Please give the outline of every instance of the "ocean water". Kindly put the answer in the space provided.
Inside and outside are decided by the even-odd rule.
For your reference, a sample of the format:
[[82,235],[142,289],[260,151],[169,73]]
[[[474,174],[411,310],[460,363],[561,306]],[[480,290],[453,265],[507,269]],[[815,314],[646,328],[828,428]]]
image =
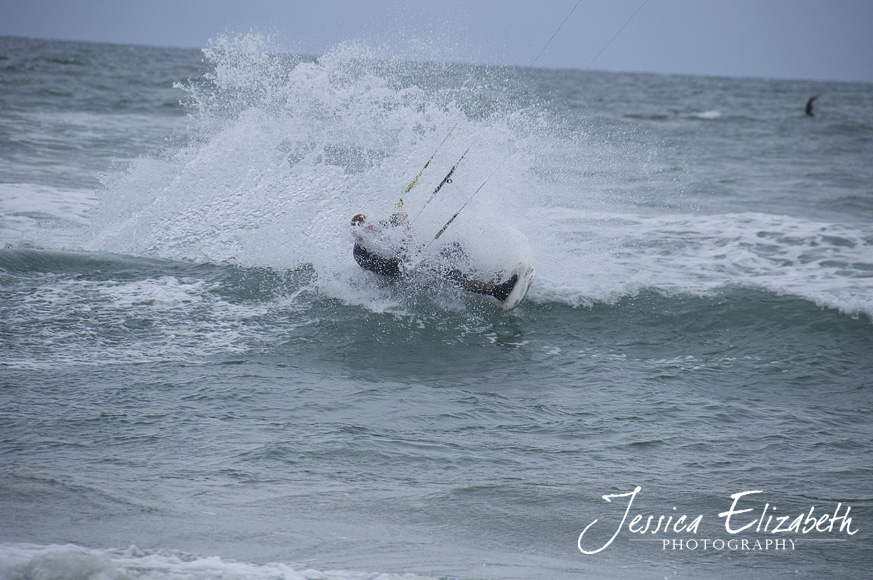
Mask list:
[[[873,564],[873,85],[489,67],[405,60],[361,44],[343,44],[316,58],[288,56],[259,34],[215,38],[204,51],[0,38],[0,579],[480,579],[864,577]],[[401,196],[423,243],[470,200],[438,243],[462,243],[477,268],[488,271],[528,259],[539,271],[526,301],[513,313],[449,286],[382,281],[353,262],[348,222],[356,212],[388,216]],[[453,178],[425,208],[425,201],[454,165]],[[818,94],[814,119],[802,110]],[[431,159],[412,191],[403,190]]]

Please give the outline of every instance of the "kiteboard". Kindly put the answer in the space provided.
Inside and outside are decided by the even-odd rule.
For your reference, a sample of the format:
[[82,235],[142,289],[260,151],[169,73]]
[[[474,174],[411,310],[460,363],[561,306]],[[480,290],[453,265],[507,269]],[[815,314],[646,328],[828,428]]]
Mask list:
[[536,272],[533,266],[526,262],[521,262],[503,271],[497,286],[499,286],[509,283],[515,276],[515,282],[508,294],[504,299],[500,301],[503,310],[508,311],[512,310],[518,306],[525,298],[529,288],[536,276]]

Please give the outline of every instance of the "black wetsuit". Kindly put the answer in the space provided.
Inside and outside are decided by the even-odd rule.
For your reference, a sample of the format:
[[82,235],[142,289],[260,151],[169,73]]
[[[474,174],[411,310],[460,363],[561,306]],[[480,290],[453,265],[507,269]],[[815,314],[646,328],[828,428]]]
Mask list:
[[815,117],[814,110],[814,102],[819,96],[815,96],[810,98],[807,103],[805,109],[805,114],[811,117]]
[[389,258],[385,258],[368,250],[358,243],[355,243],[353,250],[353,256],[357,263],[363,268],[384,276],[393,277],[399,277],[402,273],[400,261],[397,257]]
[[[444,268],[436,271],[444,278],[471,292],[489,295],[495,297],[501,302],[505,300],[517,282],[518,277],[514,275],[508,280],[501,284],[488,283],[470,279],[459,270],[452,268]],[[386,258],[369,251],[358,243],[355,243],[353,250],[354,259],[362,268],[384,276],[393,278],[400,277],[403,273],[399,257]]]

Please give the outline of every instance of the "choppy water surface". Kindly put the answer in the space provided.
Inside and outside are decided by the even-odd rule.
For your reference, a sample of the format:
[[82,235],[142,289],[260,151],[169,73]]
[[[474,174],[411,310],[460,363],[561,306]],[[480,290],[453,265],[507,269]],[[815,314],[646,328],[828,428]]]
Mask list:
[[[873,306],[873,89],[870,85],[472,67],[379,59],[364,45],[342,45],[320,58],[286,57],[262,37],[217,38],[205,52],[0,38],[0,320],[0,578],[465,578],[858,577],[871,562]],[[418,239],[427,240],[485,183],[440,241],[461,243],[483,271],[529,259],[540,273],[525,303],[512,314],[448,286],[389,283],[359,269],[351,257],[348,218],[359,211],[386,216],[401,196],[413,217],[468,147],[451,180],[414,222]],[[805,117],[803,104],[818,93],[816,118]],[[403,190],[431,156],[433,160],[412,191]],[[638,485],[626,522],[611,544],[629,498]],[[740,510],[725,527],[732,493]]]

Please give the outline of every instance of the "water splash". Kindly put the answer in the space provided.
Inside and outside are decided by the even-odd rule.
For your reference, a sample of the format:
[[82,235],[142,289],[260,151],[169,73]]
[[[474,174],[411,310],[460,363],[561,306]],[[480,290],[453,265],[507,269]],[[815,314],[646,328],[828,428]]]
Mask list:
[[452,94],[416,85],[415,78],[423,73],[413,65],[377,60],[362,45],[344,44],[318,59],[297,58],[272,52],[268,39],[255,35],[215,39],[203,53],[213,68],[202,78],[185,85],[192,139],[188,146],[159,158],[142,159],[103,188],[100,210],[95,217],[95,247],[135,254],[288,268],[319,260],[319,250],[333,259],[348,247],[344,234],[349,215],[366,207],[386,212],[430,144],[457,122],[466,123],[468,139],[472,125]]
[[[319,58],[289,56],[278,50],[266,36],[252,34],[217,37],[204,51],[209,71],[184,85],[191,138],[187,145],[158,157],[142,158],[107,182],[93,220],[91,250],[284,270],[312,268],[321,293],[353,303],[384,309],[384,291],[361,288],[366,275],[352,261],[348,218],[359,212],[384,218],[402,195],[409,215],[417,215],[429,194],[468,147],[472,149],[453,178],[415,224],[420,241],[426,243],[482,183],[486,184],[440,243],[462,242],[478,269],[495,271],[520,259],[534,261],[540,275],[529,296],[534,301],[563,301],[575,306],[616,301],[645,289],[697,295],[734,284],[798,296],[850,314],[873,313],[869,300],[870,237],[865,228],[761,214],[717,211],[715,218],[697,212],[689,190],[689,172],[673,144],[622,117],[594,118],[583,108],[562,110],[571,100],[548,100],[557,76],[522,75],[519,70],[390,60],[362,43],[343,43]],[[403,191],[454,125],[458,126],[412,192]],[[772,237],[769,244],[751,243],[770,230],[788,232],[798,228],[812,232],[801,239]],[[823,227],[858,242],[848,247],[813,234]]]

